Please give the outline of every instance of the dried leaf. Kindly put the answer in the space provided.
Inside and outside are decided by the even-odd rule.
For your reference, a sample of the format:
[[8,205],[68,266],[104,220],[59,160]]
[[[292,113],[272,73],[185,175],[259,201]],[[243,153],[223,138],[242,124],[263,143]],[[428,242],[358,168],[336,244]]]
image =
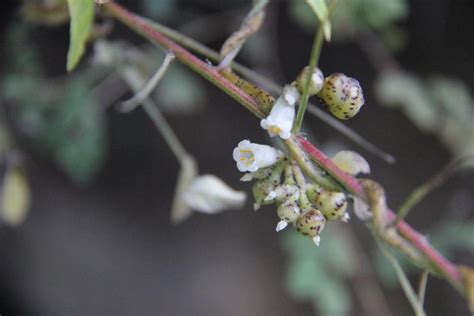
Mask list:
[[1,198],[1,204],[0,217],[2,221],[10,226],[17,226],[23,223],[27,215],[30,205],[31,195],[29,185],[26,177],[23,171],[20,167],[10,167],[7,171],[4,177]]
[[243,45],[252,35],[258,31],[263,23],[265,15],[265,8],[269,0],[261,0],[257,2],[257,3],[244,20],[241,25],[239,29],[232,34],[225,42],[222,47],[220,53],[222,60],[225,61],[225,64],[229,64],[233,60],[240,50]]

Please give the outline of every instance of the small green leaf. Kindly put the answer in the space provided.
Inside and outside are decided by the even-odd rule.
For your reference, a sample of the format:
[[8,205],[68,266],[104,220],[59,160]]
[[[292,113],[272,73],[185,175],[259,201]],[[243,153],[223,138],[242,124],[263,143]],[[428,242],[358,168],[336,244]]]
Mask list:
[[325,0],[306,0],[307,3],[312,9],[316,15],[322,26],[324,30],[324,34],[326,41],[330,42],[331,38],[331,25],[329,19],[329,11],[325,2]]
[[94,0],[68,0],[69,11],[71,19],[70,28],[70,42],[67,60],[67,70],[72,71],[77,65],[84,52],[86,43],[92,26],[94,9]]

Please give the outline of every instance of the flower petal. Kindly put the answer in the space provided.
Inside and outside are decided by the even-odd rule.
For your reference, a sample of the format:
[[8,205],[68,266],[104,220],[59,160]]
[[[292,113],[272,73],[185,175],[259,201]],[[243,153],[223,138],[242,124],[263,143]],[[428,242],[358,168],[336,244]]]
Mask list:
[[228,209],[235,209],[243,206],[246,199],[246,195],[245,192],[237,191],[233,189],[216,176],[207,174],[200,176],[194,179],[183,195],[183,199],[189,207],[197,211],[209,214],[215,214]]
[[356,175],[360,173],[369,174],[371,171],[370,166],[366,160],[361,155],[357,153],[352,151],[345,150],[339,152],[331,159],[333,163],[337,165],[341,169],[346,172],[352,175]]

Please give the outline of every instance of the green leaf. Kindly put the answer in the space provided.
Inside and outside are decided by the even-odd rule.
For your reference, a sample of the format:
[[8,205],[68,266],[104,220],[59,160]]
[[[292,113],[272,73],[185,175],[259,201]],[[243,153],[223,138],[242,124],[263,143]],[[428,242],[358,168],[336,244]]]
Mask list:
[[326,41],[330,42],[331,38],[331,24],[329,20],[329,11],[325,2],[325,0],[305,0],[306,2],[311,8],[316,15],[322,26],[324,30],[324,34]]
[[70,42],[67,60],[67,70],[71,71],[76,67],[84,52],[86,43],[88,39],[93,20],[94,6],[94,0],[68,0],[69,11],[71,19],[70,28]]

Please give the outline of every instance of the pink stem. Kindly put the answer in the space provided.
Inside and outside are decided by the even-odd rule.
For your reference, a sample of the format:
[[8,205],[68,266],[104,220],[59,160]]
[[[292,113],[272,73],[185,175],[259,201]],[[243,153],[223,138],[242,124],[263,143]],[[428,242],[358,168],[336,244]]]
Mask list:
[[[445,258],[427,242],[426,238],[404,221],[400,221],[397,227],[398,230],[404,238],[411,242],[411,244],[427,257],[450,281],[458,285],[461,281],[461,276],[457,266],[452,263]],[[328,157],[302,136],[297,136],[297,140],[303,148],[311,157],[314,161],[330,174],[348,191],[365,200],[366,196],[365,192],[363,188],[356,178],[339,169]],[[389,221],[392,221],[396,216],[392,210],[389,210],[387,216]]]

